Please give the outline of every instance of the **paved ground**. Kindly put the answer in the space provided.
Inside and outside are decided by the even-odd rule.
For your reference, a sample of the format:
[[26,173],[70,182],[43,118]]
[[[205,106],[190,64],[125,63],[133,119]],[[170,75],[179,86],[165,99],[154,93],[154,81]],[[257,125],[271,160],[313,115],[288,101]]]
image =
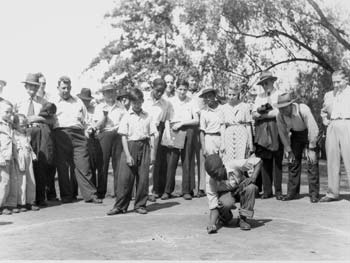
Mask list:
[[[106,216],[106,211],[110,209],[114,200],[108,197],[102,205],[87,204],[82,201],[70,204],[51,203],[51,206],[38,212],[29,212],[8,216],[0,215],[0,258],[4,260],[42,260],[46,259],[59,260],[63,259],[76,260],[183,260],[327,260],[348,260],[350,256],[350,194],[345,175],[342,181],[342,200],[338,202],[311,204],[306,194],[307,190],[306,174],[303,174],[301,193],[304,194],[301,199],[289,202],[283,202],[272,199],[256,201],[255,221],[251,221],[253,227],[252,231],[244,232],[235,226],[220,229],[218,234],[208,235],[205,230],[208,219],[207,200],[203,198],[186,201],[180,198],[148,204],[149,215],[141,215],[131,212],[123,215]],[[322,164],[321,193],[325,193],[327,181]],[[284,179],[284,192],[286,186]]]

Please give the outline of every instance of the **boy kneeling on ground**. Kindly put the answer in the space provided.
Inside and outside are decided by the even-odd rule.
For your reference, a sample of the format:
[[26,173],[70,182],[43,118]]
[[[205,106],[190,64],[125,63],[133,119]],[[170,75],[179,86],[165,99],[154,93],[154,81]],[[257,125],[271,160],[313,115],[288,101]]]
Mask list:
[[[229,225],[234,217],[230,209],[236,209],[235,202],[240,200],[239,219],[239,225],[241,230],[249,230],[252,228],[246,220],[248,218],[252,218],[254,213],[255,196],[257,189],[254,183],[259,173],[261,165],[261,159],[256,157],[253,155],[246,159],[233,160],[223,164],[222,160],[218,154],[208,155],[205,161],[205,168],[210,177],[207,189],[207,196],[209,201],[210,217],[210,222],[207,228],[208,234],[217,233],[217,224]],[[246,174],[250,173],[250,177]]]

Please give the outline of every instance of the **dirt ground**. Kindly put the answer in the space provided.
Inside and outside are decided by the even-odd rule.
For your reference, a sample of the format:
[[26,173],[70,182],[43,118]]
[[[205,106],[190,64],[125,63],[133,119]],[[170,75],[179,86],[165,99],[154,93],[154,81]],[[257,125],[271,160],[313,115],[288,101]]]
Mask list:
[[[5,260],[200,260],[252,260],[256,261],[285,260],[340,260],[347,261],[350,257],[350,191],[346,177],[343,172],[341,186],[342,200],[336,202],[311,204],[307,195],[307,175],[302,173],[301,199],[285,202],[274,199],[256,200],[256,206],[254,220],[250,221],[253,228],[249,231],[243,231],[234,225],[219,229],[218,234],[208,235],[206,231],[208,219],[207,197],[187,201],[179,197],[164,201],[158,199],[156,203],[148,203],[148,215],[140,215],[132,212],[133,202],[129,208],[130,212],[123,215],[107,216],[106,212],[112,207],[114,200],[107,197],[101,205],[88,204],[83,201],[63,205],[58,202],[51,202],[49,207],[36,212],[29,212],[6,216],[0,215],[0,259]],[[321,194],[326,194],[327,182],[324,162],[321,162]],[[285,194],[287,173],[284,173],[283,189]],[[181,179],[178,175],[178,191]],[[233,212],[237,217],[237,210]]]

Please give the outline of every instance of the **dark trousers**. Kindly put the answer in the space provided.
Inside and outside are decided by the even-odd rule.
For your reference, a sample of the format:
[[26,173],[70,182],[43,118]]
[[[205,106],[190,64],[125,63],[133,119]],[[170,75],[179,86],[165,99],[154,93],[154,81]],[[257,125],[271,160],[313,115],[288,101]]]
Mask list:
[[[295,161],[289,164],[289,172],[287,193],[292,196],[300,193],[300,182],[302,159],[303,150],[307,147],[308,143],[308,131],[307,129],[303,131],[291,131],[292,135],[291,136],[291,145],[292,151],[295,156]],[[315,164],[311,164],[308,160],[308,168],[307,170],[308,174],[309,190],[309,194],[318,196],[320,187],[319,180],[319,172],[318,159]]]
[[252,218],[254,214],[255,196],[257,188],[253,183],[244,188],[242,192],[225,192],[219,193],[219,215],[221,220],[225,223],[231,220],[233,216],[231,210],[236,208],[235,204],[238,200],[240,203],[239,215],[249,218]]
[[54,130],[56,154],[56,163],[61,199],[74,199],[77,194],[76,185],[78,185],[81,193],[85,201],[89,201],[96,193],[96,189],[91,180],[91,173],[89,165],[88,142],[83,130],[81,129],[63,128],[59,128]]
[[193,180],[194,182],[194,173],[191,173],[190,165],[193,163],[192,160],[194,157],[194,142],[193,138],[194,134],[194,129],[191,127],[186,127],[186,137],[185,142],[184,149],[168,148],[166,156],[167,156],[167,161],[168,165],[167,170],[167,176],[165,189],[165,193],[171,194],[174,190],[175,186],[175,181],[176,171],[178,162],[181,155],[182,169],[182,194],[192,194],[194,187]]
[[158,195],[162,195],[164,193],[165,189],[166,180],[167,164],[167,159],[166,155],[167,149],[165,146],[161,145],[161,140],[163,135],[164,129],[164,124],[162,121],[158,126],[157,128],[159,133],[159,139],[155,162],[152,175],[153,179],[153,193]]
[[103,169],[103,155],[101,145],[99,140],[95,134],[90,134],[88,141],[88,142],[89,164],[92,175],[91,180],[94,185],[97,189],[97,194],[99,198],[104,198],[104,194],[103,197],[99,194],[99,188],[97,188],[101,185],[100,178],[102,177]]
[[36,189],[36,202],[40,202],[45,200],[46,198],[46,186],[47,166],[47,162],[41,158],[41,154],[39,154],[41,143],[41,131],[40,127],[33,127],[28,130],[31,136],[31,145],[33,149],[33,150],[37,156],[37,160],[33,161],[33,170],[35,179]]
[[98,138],[101,146],[103,159],[102,162],[102,173],[99,174],[98,181],[97,190],[99,198],[104,198],[106,194],[107,190],[108,174],[110,158],[112,158],[112,164],[114,183],[114,193],[118,192],[117,191],[118,166],[119,165],[122,148],[121,138],[119,134],[115,131],[106,131],[98,134]]
[[46,191],[47,199],[53,199],[57,198],[57,195],[55,185],[55,181],[56,169],[55,165],[51,164],[49,164],[47,168],[46,186]]
[[129,141],[128,144],[129,151],[135,163],[132,167],[128,166],[126,159],[126,155],[124,151],[121,154],[119,166],[118,183],[117,187],[116,200],[114,207],[121,209],[126,211],[128,207],[132,197],[132,192],[134,184],[136,178],[136,191],[134,207],[136,209],[141,207],[145,207],[147,202],[148,197],[149,175],[150,155],[150,151],[149,140],[143,140],[141,141]]
[[264,155],[259,155],[262,159],[262,164],[261,173],[262,179],[263,191],[265,195],[272,195],[272,182],[274,185],[275,193],[282,193],[282,165],[284,150],[282,142],[278,138],[279,142],[279,149],[276,151],[271,151],[265,150],[270,153],[266,155],[270,158],[264,158]]

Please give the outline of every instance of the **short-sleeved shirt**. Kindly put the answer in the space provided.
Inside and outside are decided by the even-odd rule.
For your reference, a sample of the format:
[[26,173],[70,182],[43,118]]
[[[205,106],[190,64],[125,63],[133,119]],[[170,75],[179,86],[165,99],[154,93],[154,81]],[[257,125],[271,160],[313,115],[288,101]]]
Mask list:
[[142,110],[139,114],[135,113],[131,108],[122,118],[119,128],[118,133],[126,136],[128,141],[137,141],[147,139],[156,134],[157,133],[157,129],[152,119],[148,113]]
[[200,112],[200,130],[204,131],[206,135],[207,134],[211,134],[218,133],[220,132],[221,125],[225,124],[224,123],[224,116],[221,105],[219,105],[214,109],[207,106],[203,109]]
[[57,122],[54,128],[73,128],[84,129],[88,121],[87,118],[87,110],[83,102],[77,97],[70,96],[67,100],[57,97],[53,100],[57,108],[56,116],[57,118]]
[[170,109],[169,118],[171,123],[191,120],[194,118],[195,114],[198,114],[199,110],[196,104],[190,99],[192,98],[187,97],[182,101],[177,97],[179,96],[176,96],[169,99],[170,105]]
[[117,130],[119,127],[122,117],[126,114],[126,110],[124,106],[118,101],[117,100],[115,104],[111,106],[103,102],[103,103],[97,105],[95,109],[95,113],[93,117],[93,122],[96,123],[101,120],[105,119],[103,111],[107,111],[108,113],[106,122],[103,128],[101,128],[100,132],[106,131]]
[[155,123],[156,126],[158,126],[160,122],[165,122],[165,120],[169,118],[169,115],[170,105],[168,101],[162,97],[158,100],[154,100],[152,97],[152,93],[148,98],[146,98],[142,106],[145,111],[148,112]]
[[247,159],[238,159],[234,160],[224,163],[226,169],[227,175],[227,180],[217,181],[210,177],[207,187],[207,194],[209,205],[209,209],[214,209],[218,207],[219,192],[234,191],[238,186],[236,179],[236,175],[240,175],[245,171],[244,167],[246,162],[253,168],[262,160],[254,155]]

